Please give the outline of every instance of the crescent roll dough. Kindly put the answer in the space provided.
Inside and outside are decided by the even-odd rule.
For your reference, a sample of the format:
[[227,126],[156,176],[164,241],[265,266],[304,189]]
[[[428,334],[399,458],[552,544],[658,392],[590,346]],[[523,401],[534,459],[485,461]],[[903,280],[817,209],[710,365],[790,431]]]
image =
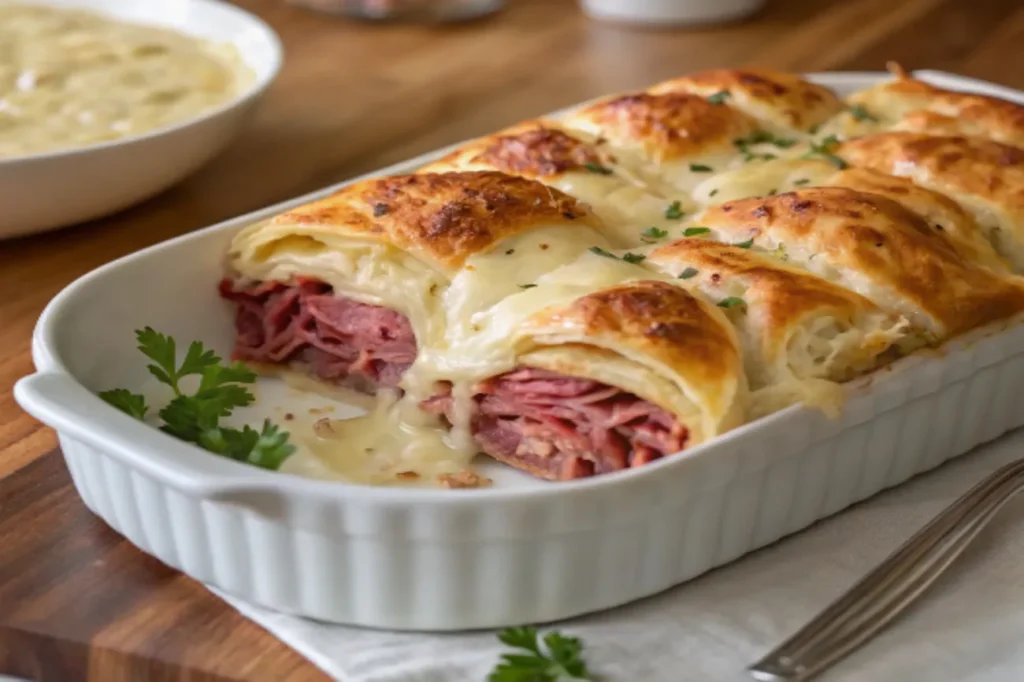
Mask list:
[[665,217],[667,208],[674,205],[677,211],[689,212],[695,207],[688,203],[685,196],[670,199],[657,195],[639,181],[632,178],[628,170],[619,166],[605,148],[585,142],[550,122],[533,121],[521,124],[497,134],[472,141],[441,160],[424,167],[420,172],[433,172],[455,170],[492,170],[533,179],[556,188],[588,204],[602,221],[613,239],[622,247],[639,245],[647,228],[665,229],[676,224]]
[[790,266],[780,258],[755,253],[747,249],[693,236],[656,248],[649,253],[643,265],[676,279],[677,283],[724,305],[740,336],[747,377],[754,395],[752,409],[760,415],[799,401],[834,408],[842,398],[837,383],[861,376],[920,343],[901,316],[885,312],[864,297],[810,273]]
[[736,141],[749,137],[758,131],[757,121],[732,107],[712,103],[700,96],[681,92],[658,94],[642,92],[605,99],[569,114],[559,122],[572,132],[608,150],[616,162],[632,171],[645,182],[667,196],[689,191],[712,173],[723,170],[739,158]]
[[713,69],[662,82],[648,89],[653,94],[677,92],[690,93],[704,97],[717,96],[724,97],[724,102],[765,123],[770,127],[784,131],[809,132],[843,109],[843,103],[831,90],[793,74],[765,69]]
[[[278,365],[299,362],[330,381],[345,381],[355,368],[368,375],[371,388],[379,377],[380,353],[397,338],[411,338],[413,357],[418,347],[443,345],[446,334],[463,329],[473,311],[483,309],[593,246],[611,247],[594,215],[571,197],[537,182],[493,172],[470,172],[378,178],[356,183],[328,197],[297,208],[239,232],[229,251],[229,281],[222,285],[223,294],[240,304],[238,355],[244,359]],[[407,343],[402,358],[402,372],[410,363]],[[397,383],[396,371],[389,370],[387,385]],[[374,334],[367,334],[365,319],[373,320]]]
[[881,133],[843,142],[835,152],[852,165],[909,178],[919,185],[944,194],[972,213],[995,250],[1010,262],[1017,273],[1024,272],[1024,150],[981,139],[961,136],[944,137],[909,133]]
[[738,169],[722,173],[700,186],[695,193],[704,204],[712,204],[754,196],[765,196],[810,187],[841,187],[876,194],[894,201],[925,219],[936,231],[943,233],[960,255],[967,260],[1002,274],[1009,273],[1010,267],[989,242],[985,231],[972,216],[947,196],[924,188],[907,179],[863,168],[851,168],[840,170],[830,163],[818,160],[776,160],[758,164],[750,164]]
[[901,69],[896,69],[896,79],[851,95],[848,100],[854,108],[837,118],[830,130],[844,137],[852,137],[887,130],[895,130],[940,135],[964,135],[977,136],[1024,148],[1024,105],[994,97],[943,89],[911,77]]
[[724,242],[750,242],[759,250],[785,255],[791,265],[797,265],[867,298],[883,309],[906,318],[916,327],[941,340],[982,325],[1007,318],[1024,310],[1024,290],[1016,283],[962,259],[950,243],[921,217],[883,196],[836,187],[803,189],[769,197],[742,199],[709,208],[693,220],[711,229],[709,236]]
[[545,478],[569,478],[633,466],[699,443],[740,423],[746,408],[746,385],[736,333],[717,307],[639,267],[589,253],[575,262],[540,278],[535,287],[509,297],[476,318],[478,336],[449,351],[463,361],[463,371],[448,369],[455,386],[427,403],[427,408],[446,415],[456,429],[471,429],[480,448],[496,458]]

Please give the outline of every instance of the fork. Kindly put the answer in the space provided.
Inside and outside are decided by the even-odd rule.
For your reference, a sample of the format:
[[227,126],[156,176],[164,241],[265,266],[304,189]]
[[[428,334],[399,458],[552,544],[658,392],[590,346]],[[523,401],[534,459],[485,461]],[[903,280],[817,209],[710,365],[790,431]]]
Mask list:
[[753,678],[765,682],[805,682],[820,674],[876,635],[936,581],[1005,504],[1024,488],[1024,458],[1005,465],[988,476],[943,511],[856,584],[786,641],[748,669]]

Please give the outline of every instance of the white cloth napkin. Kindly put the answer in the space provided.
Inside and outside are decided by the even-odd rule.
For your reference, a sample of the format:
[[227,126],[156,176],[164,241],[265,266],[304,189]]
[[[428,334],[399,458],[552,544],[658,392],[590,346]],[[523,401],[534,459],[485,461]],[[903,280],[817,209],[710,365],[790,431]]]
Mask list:
[[[670,682],[749,681],[744,668],[786,638],[977,481],[1006,462],[1024,456],[1024,431],[1018,431],[894,490],[875,497],[809,529],[658,596],[631,605],[557,624],[552,628],[583,638],[588,666],[604,682]],[[990,682],[1020,682],[1024,672],[1024,496],[1009,504],[929,593],[886,631],[821,678],[830,681],[911,682],[919,680]],[[390,633],[329,625],[274,613],[225,596],[229,603],[298,651],[333,678],[345,682],[483,682],[504,648],[491,633],[436,635]]]

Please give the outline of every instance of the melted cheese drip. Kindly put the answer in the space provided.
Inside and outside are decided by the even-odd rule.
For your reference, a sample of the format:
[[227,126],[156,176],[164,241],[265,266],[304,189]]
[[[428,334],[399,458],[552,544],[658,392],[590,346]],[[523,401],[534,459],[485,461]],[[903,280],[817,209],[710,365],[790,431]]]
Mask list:
[[99,143],[142,133],[182,121],[224,103],[236,95],[253,77],[231,46],[217,46],[173,30],[125,23],[85,11],[15,3],[0,3],[0,158]]
[[666,218],[666,210],[673,201],[680,201],[679,208],[684,214],[695,210],[696,206],[685,193],[674,191],[668,194],[671,200],[655,193],[640,180],[631,181],[627,170],[619,167],[614,175],[606,175],[589,171],[567,172],[549,182],[554,187],[590,205],[599,218],[604,222],[613,240],[626,249],[643,243],[643,231],[650,227],[667,230],[675,226],[675,221]]
[[346,419],[323,419],[315,423],[312,434],[299,440],[305,450],[288,459],[281,471],[320,478],[331,478],[369,485],[396,485],[415,486],[436,484],[441,477],[467,471],[475,450],[452,444],[452,436],[439,420],[419,410],[414,403],[407,400],[397,400],[393,392],[381,392],[369,412],[362,416]]
[[822,185],[836,172],[836,168],[827,162],[821,161],[801,161],[774,160],[770,161],[753,161],[732,170],[726,171],[709,178],[695,188],[694,199],[704,205],[719,204],[743,198],[786,192],[805,187]]
[[325,234],[313,227],[286,225],[269,228],[262,223],[251,226],[237,236],[238,253],[232,254],[231,264],[234,270],[244,277],[260,281],[291,281],[297,276],[313,277],[331,285],[337,293],[364,303],[383,306],[400,312],[408,317],[419,343],[436,343],[443,337],[445,326],[439,299],[448,278],[441,272],[433,269],[409,254],[386,244],[344,236]]

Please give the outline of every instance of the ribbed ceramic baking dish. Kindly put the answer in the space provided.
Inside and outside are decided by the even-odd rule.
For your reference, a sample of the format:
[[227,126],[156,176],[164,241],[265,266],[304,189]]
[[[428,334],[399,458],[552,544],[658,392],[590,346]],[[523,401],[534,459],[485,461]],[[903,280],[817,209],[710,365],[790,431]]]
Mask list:
[[[134,420],[102,402],[92,392],[116,386],[140,387],[147,377],[131,331],[148,324],[184,340],[199,339],[226,353],[233,333],[231,311],[215,294],[222,254],[232,234],[242,226],[336,189],[332,187],[156,246],[104,266],[70,285],[46,308],[35,331],[33,349],[37,373],[18,382],[14,395],[26,410],[56,430],[75,485],[86,505],[140,548],[201,581],[266,607],[330,621],[393,629],[448,630],[550,621],[625,603],[671,587],[780,538],[1024,424],[1024,325],[1015,324],[960,340],[935,353],[916,355],[849,387],[849,399],[838,421],[797,405],[697,447],[635,470],[554,485],[498,475],[495,488],[472,490],[416,490],[362,487],[268,472],[211,455]],[[1024,101],[1023,94],[945,73],[925,72],[916,75],[945,87],[975,90]],[[814,77],[844,94],[876,83],[883,74],[837,74]],[[297,397],[270,384],[260,386],[258,402],[269,410]],[[379,172],[404,172],[438,157],[444,150]]]

